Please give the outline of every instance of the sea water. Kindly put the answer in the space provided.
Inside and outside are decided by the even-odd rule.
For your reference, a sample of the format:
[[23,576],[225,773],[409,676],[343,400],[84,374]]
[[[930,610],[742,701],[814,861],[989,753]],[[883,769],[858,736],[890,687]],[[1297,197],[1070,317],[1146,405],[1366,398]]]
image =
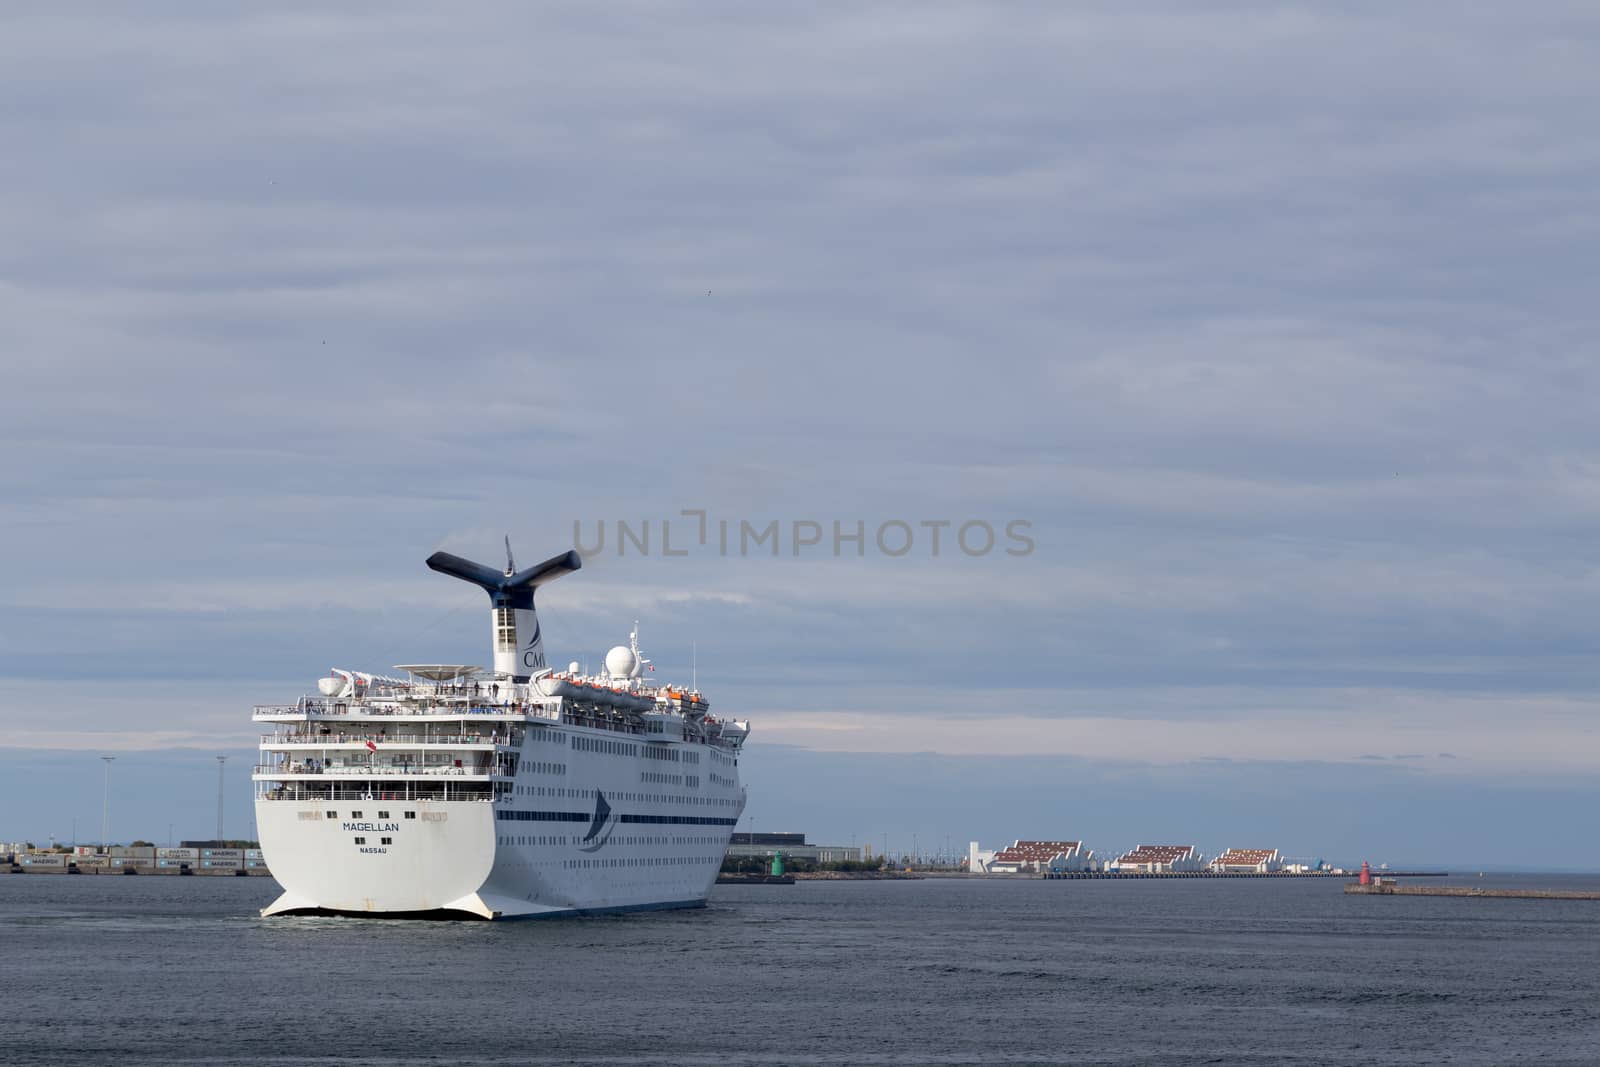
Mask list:
[[[1339,879],[1131,881],[938,880],[719,887],[704,910],[506,924],[257,917],[278,890],[268,878],[0,876],[0,1063],[738,1064],[1219,1063],[1410,1064],[1600,1064],[1600,902],[1343,896]],[[1525,876],[1482,880],[1484,884],[1600,889],[1600,879]]]

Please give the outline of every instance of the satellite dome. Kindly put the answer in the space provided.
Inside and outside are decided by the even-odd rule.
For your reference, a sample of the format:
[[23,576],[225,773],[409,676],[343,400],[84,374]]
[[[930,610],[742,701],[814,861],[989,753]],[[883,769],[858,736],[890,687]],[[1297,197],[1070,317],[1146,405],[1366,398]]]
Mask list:
[[568,673],[575,676],[579,674],[581,670],[581,664],[577,661],[571,661],[568,666]]
[[605,658],[605,664],[607,672],[612,678],[625,678],[632,677],[638,666],[637,658],[630,648],[626,646],[618,645],[609,650]]

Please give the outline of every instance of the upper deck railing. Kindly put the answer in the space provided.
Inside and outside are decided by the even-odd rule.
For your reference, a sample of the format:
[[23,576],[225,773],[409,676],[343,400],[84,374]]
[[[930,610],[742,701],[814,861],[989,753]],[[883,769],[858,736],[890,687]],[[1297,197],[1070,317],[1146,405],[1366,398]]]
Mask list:
[[474,778],[486,780],[496,776],[488,766],[480,767],[407,766],[381,764],[373,767],[355,766],[309,768],[302,766],[278,766],[258,765],[253,768],[253,776],[264,776],[276,779],[315,777],[393,778],[430,777]]
[[260,744],[271,746],[301,746],[324,747],[349,744],[362,745],[369,741],[382,747],[403,746],[411,747],[445,745],[490,747],[512,743],[504,735],[480,734],[425,736],[391,735],[372,733],[339,733],[324,734],[282,735],[261,735]]
[[293,715],[297,716],[365,718],[399,716],[506,717],[558,718],[558,713],[549,711],[538,705],[428,704],[414,706],[401,704],[376,704],[364,702],[306,701],[287,705],[275,704],[253,706],[253,718],[271,718]]
[[[338,700],[307,696],[293,704],[254,705],[252,715],[255,720],[273,720],[288,717],[302,718],[306,721],[339,720],[369,720],[395,718],[470,719],[478,718],[496,721],[540,721],[565,724],[633,736],[647,736],[644,721],[622,713],[580,705],[564,709],[561,705],[534,703],[487,704],[475,702],[472,697],[451,695],[441,702],[413,702],[408,689],[402,700],[392,703],[374,703],[372,692],[362,699]],[[704,744],[735,754],[741,748],[740,739],[715,736],[695,736],[686,722],[683,742]],[[651,740],[681,740],[676,737],[646,737]],[[371,738],[382,744],[382,737]]]

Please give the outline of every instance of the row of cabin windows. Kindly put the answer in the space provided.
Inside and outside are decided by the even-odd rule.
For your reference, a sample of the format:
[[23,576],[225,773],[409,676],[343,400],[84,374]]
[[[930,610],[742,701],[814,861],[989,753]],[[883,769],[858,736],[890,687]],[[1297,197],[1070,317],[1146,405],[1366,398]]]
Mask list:
[[556,775],[564,775],[566,771],[566,765],[561,763],[538,761],[520,760],[520,768],[522,772],[542,773]]
[[611,859],[583,859],[563,861],[563,867],[570,869],[676,866],[719,861],[720,857],[714,856],[683,856],[681,857],[645,857],[637,858],[619,857]]
[[[338,818],[338,814],[336,810],[327,810],[324,816],[328,819],[333,820]],[[364,817],[362,811],[358,810],[352,810],[350,814],[350,819],[359,819]],[[386,819],[390,818],[390,812],[381,810],[376,813],[377,819]],[[407,811],[402,814],[407,819],[415,819],[416,815],[415,811]]]
[[[380,838],[380,844],[385,845],[389,845],[393,843],[393,837],[384,836]],[[358,836],[354,838],[354,843],[358,845],[366,845],[367,839],[363,836]]]
[[[614,802],[672,803],[705,806],[734,806],[736,802],[732,799],[705,797],[690,797],[623,791],[606,794]],[[531,786],[516,786],[513,792],[506,795],[525,796],[573,797],[583,799],[593,799],[594,790],[568,790]],[[664,779],[670,779],[678,776],[660,775]]]
[[637,756],[637,746],[627,743],[602,739],[597,739],[574,735],[570,746],[579,751],[594,751],[609,754],[632,756]]
[[[713,836],[697,835],[630,835],[614,839],[617,845],[678,845],[722,844],[721,839]],[[497,838],[500,845],[513,846],[566,845],[571,843],[569,837],[564,835],[502,835]]]
[[[589,738],[579,735],[573,735],[569,745],[574,749],[632,756],[643,755],[647,758],[694,763],[698,764],[701,760],[700,752],[647,746],[641,754],[637,745],[621,742]],[[567,734],[563,732],[542,728],[529,731],[527,737],[535,743],[569,744]],[[736,760],[714,750],[711,757],[726,766],[736,765]],[[647,733],[664,733],[664,724],[659,721],[650,721],[645,724]]]

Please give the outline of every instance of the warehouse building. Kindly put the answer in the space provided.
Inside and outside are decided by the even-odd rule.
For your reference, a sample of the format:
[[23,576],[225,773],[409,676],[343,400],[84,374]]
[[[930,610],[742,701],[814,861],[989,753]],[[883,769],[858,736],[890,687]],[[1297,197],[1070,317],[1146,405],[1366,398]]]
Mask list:
[[1204,857],[1192,846],[1162,845],[1142,845],[1118,858],[1111,866],[1115,871],[1131,873],[1169,873],[1201,870],[1204,866]]
[[1217,873],[1269,873],[1283,869],[1278,851],[1274,849],[1235,849],[1231,848],[1226,850],[1210,863],[1210,868]]
[[858,846],[816,845],[807,843],[805,833],[777,833],[737,832],[732,834],[725,856],[732,858],[755,857],[770,857],[779,852],[787,859],[807,860],[820,863],[852,861],[859,862],[862,858],[862,849]]
[[990,856],[984,872],[997,874],[1042,873],[1048,871],[1082,871],[1092,869],[1093,852],[1084,849],[1081,842],[1060,840],[1018,840]]

